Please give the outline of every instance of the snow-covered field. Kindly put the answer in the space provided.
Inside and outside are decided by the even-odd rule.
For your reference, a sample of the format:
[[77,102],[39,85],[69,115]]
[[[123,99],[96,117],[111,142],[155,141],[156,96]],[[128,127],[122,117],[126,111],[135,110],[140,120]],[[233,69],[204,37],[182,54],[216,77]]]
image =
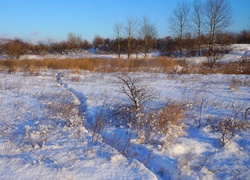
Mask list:
[[[220,143],[220,133],[212,132],[208,124],[211,119],[221,120],[225,118],[233,118],[237,121],[244,121],[245,108],[250,107],[250,76],[242,75],[238,76],[230,75],[172,75],[148,73],[135,73],[126,75],[140,80],[141,84],[147,85],[147,88],[153,89],[156,95],[149,105],[148,109],[160,108],[170,101],[181,102],[186,105],[185,116],[178,126],[172,125],[167,134],[151,133],[155,138],[142,141],[138,134],[137,130],[131,130],[126,126],[115,126],[105,120],[100,131],[95,130],[95,121],[108,111],[103,106],[116,108],[117,104],[121,104],[126,101],[126,97],[117,91],[117,76],[126,76],[122,73],[110,74],[94,73],[83,71],[79,74],[73,74],[69,71],[61,71],[60,78],[57,71],[41,71],[38,76],[25,76],[20,72],[13,74],[0,73],[0,119],[0,179],[146,179],[249,179],[250,167],[250,128],[238,132],[223,148]],[[121,151],[131,132],[132,135],[126,151]],[[201,119],[201,127],[197,128],[199,119]],[[99,138],[95,133],[99,132]],[[105,113],[100,112],[105,109]]]
[[[129,73],[101,73],[84,71],[58,70],[40,70],[35,76],[31,76],[26,72],[18,72],[11,74],[0,70],[0,179],[249,179],[250,169],[250,110],[246,110],[250,107],[250,75],[232,75],[212,74],[206,75],[192,74],[186,75],[143,72]],[[128,105],[131,101],[125,93],[121,93],[121,87],[126,87],[121,78],[129,81],[129,77],[133,80],[136,87],[147,93],[152,91],[152,95],[135,114]],[[234,45],[234,50],[222,58],[226,61],[238,60],[249,53],[250,45]],[[201,57],[196,61],[202,61]],[[121,109],[126,112],[117,111]]]

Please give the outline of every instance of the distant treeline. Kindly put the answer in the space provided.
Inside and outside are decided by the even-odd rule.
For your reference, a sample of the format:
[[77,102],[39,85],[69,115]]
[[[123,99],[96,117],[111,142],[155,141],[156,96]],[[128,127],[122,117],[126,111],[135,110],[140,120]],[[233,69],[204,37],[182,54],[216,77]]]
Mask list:
[[[66,41],[54,42],[48,40],[44,42],[40,42],[35,44],[26,42],[20,39],[0,39],[0,54],[8,56],[10,58],[18,58],[22,55],[26,55],[33,54],[37,55],[54,54],[68,54],[76,52],[87,51],[92,48],[95,48],[97,52],[102,54],[111,53],[117,53],[117,39],[101,38],[103,37],[97,36],[95,37],[92,43],[79,37],[74,35],[73,33],[69,33],[68,37]],[[178,49],[178,45],[179,39],[168,36],[164,38],[154,38],[150,47],[150,51],[158,51],[162,53],[162,55],[169,56],[174,56],[174,54]],[[223,33],[217,34],[216,40],[216,44],[219,44],[230,47],[231,44],[250,44],[250,31],[244,30],[239,33]],[[187,56],[197,56],[197,41],[196,37],[193,37],[191,33],[187,33],[184,38],[183,45]],[[143,39],[137,38],[139,39],[133,38],[131,40],[131,53],[139,53],[144,52],[144,44]],[[120,49],[121,53],[127,53],[127,38],[120,38]],[[208,38],[205,34],[202,37],[203,57],[207,52],[207,46]],[[227,51],[227,48],[224,49]]]
[[175,8],[174,8],[168,21],[169,30],[171,31],[172,35],[164,38],[157,38],[157,26],[147,17],[143,17],[139,19],[135,18],[129,18],[124,22],[116,22],[113,27],[113,38],[107,38],[96,35],[92,43],[85,40],[79,35],[72,33],[68,34],[67,40],[59,42],[56,42],[49,39],[47,41],[34,44],[26,42],[20,39],[1,39],[0,44],[0,54],[8,56],[10,58],[18,58],[22,55],[33,54],[43,55],[41,54],[65,54],[89,50],[90,48],[94,48],[97,53],[116,53],[119,60],[121,53],[126,53],[129,60],[131,53],[136,54],[143,53],[146,58],[149,52],[156,51],[160,52],[166,56],[177,56],[181,57],[200,56],[206,56],[211,57],[214,63],[218,58],[218,54],[227,53],[231,48],[231,44],[250,44],[250,29],[236,33],[228,32],[225,30],[233,24],[233,14],[230,0],[193,0],[192,3],[188,1],[179,2]]

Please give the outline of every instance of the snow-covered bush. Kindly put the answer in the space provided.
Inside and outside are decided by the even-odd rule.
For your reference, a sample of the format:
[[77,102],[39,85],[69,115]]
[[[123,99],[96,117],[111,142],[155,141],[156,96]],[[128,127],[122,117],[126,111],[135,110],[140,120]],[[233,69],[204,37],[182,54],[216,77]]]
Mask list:
[[25,147],[30,145],[32,148],[36,148],[38,145],[41,149],[42,148],[44,144],[47,140],[49,136],[49,126],[45,125],[39,124],[41,122],[37,121],[33,124],[35,125],[32,127],[28,125],[25,125],[24,129],[24,133],[23,136],[18,144],[18,145],[21,149],[25,148]]

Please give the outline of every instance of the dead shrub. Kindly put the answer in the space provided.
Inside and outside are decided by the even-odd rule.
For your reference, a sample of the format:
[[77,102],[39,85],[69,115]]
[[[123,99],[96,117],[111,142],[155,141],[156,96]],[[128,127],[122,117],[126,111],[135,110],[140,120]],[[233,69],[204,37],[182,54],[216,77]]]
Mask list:
[[186,107],[184,104],[177,102],[171,102],[173,103],[168,103],[166,106],[156,110],[154,110],[148,113],[145,113],[142,117],[141,126],[137,134],[138,134],[137,140],[141,143],[146,143],[155,144],[159,146],[157,147],[164,148],[168,148],[171,144],[173,141],[175,137],[181,136],[185,134],[184,129],[184,124],[180,122],[185,118]]
[[222,147],[223,147],[228,143],[232,142],[233,141],[235,136],[240,132],[241,132],[246,129],[250,128],[249,125],[249,123],[245,121],[236,121],[232,118],[226,118],[228,119],[223,119],[221,120],[217,119],[213,119],[209,121],[208,120],[210,131],[218,134],[219,136]]
[[182,121],[185,117],[186,106],[184,104],[177,102],[171,102],[173,103],[169,103],[164,107],[160,109],[149,114],[149,118],[151,122],[150,123],[153,129],[157,130],[158,132],[162,132],[163,134],[167,134],[169,129],[172,125],[176,126],[180,125],[181,119]]

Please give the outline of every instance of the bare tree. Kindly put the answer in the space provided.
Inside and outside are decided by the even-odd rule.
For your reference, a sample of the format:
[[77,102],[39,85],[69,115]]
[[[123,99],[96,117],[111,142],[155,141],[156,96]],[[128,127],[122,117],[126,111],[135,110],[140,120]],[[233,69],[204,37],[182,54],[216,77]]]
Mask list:
[[119,76],[117,77],[120,81],[117,83],[119,88],[118,92],[119,92],[126,95],[128,99],[132,104],[132,106],[137,113],[140,109],[143,103],[149,99],[152,98],[152,94],[151,92],[147,90],[146,86],[143,86],[139,85],[140,80],[136,78],[131,78],[130,76],[124,77],[119,77]]
[[128,18],[126,24],[124,28],[124,32],[126,37],[127,43],[127,47],[126,49],[128,57],[128,61],[130,58],[130,56],[132,52],[132,41],[136,34],[137,30],[138,24],[137,20],[132,18]]
[[179,47],[180,57],[182,57],[183,49],[183,43],[184,33],[185,35],[188,29],[189,17],[190,12],[190,8],[188,3],[184,1],[181,2],[183,3],[178,3],[177,7],[173,10],[173,13],[171,17],[170,15],[169,21],[170,25],[170,29],[174,35],[178,38],[179,43]]
[[155,91],[141,82],[142,79],[137,78],[128,76],[117,76],[118,80],[117,82],[118,92],[125,95],[126,99],[127,99],[127,103],[117,108],[115,113],[118,118],[122,121],[126,120],[125,121],[126,125],[130,124],[135,128],[140,128],[143,120],[141,118],[143,114],[143,112],[147,106],[147,104],[151,102],[155,97],[156,99]]
[[154,43],[154,39],[155,39],[157,33],[156,30],[156,26],[152,23],[151,22],[149,18],[147,17],[143,17],[140,23],[139,36],[143,39],[144,53],[145,55],[143,56],[147,57],[147,54],[152,47]]
[[81,35],[77,35],[71,32],[69,34],[68,32],[67,41],[68,48],[73,48],[71,49],[78,48],[79,48],[83,41]]
[[121,35],[123,27],[123,25],[121,23],[117,22],[116,22],[113,28],[115,35],[117,43],[117,49],[118,59],[120,59],[121,51]]
[[202,55],[201,54],[202,37],[202,32],[204,27],[203,26],[204,20],[203,16],[204,10],[202,0],[194,0],[193,3],[193,10],[191,20],[192,18],[192,23],[194,24],[193,28],[197,37],[197,42],[198,56]]
[[206,24],[208,29],[209,39],[209,56],[212,56],[215,44],[215,38],[217,34],[222,32],[224,30],[231,25],[232,21],[232,9],[229,0],[206,0],[204,6],[204,14],[206,18]]
[[104,39],[102,38],[98,35],[97,34],[94,38],[93,43],[92,43],[94,47],[97,47],[104,44]]

